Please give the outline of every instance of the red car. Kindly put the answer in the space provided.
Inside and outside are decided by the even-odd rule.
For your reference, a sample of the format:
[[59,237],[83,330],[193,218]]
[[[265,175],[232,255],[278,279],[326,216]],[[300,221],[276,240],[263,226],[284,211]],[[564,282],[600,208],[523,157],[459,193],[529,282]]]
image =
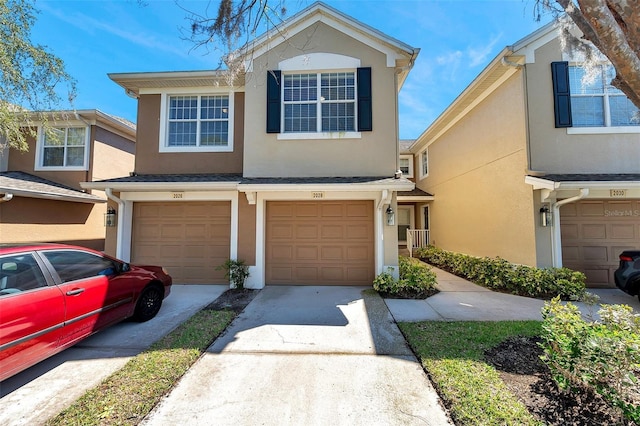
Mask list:
[[163,268],[155,266],[135,266],[90,249],[60,244],[34,244],[30,245],[0,245],[0,381],[5,379],[72,345],[106,327],[130,317],[140,322],[149,320],[157,314],[163,301],[170,293],[172,279]]

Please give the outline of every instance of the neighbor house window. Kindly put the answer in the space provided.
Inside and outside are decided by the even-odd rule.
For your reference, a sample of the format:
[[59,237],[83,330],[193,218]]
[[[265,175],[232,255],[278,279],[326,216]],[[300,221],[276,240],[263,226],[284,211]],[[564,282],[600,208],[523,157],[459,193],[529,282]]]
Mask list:
[[88,148],[88,136],[89,132],[87,127],[55,127],[41,130],[40,134],[41,142],[41,146],[39,166],[43,168],[61,168],[82,169],[86,169],[86,156]]
[[348,132],[356,130],[356,105],[355,72],[337,72],[335,73],[305,74],[286,74],[283,78],[283,99],[284,113],[283,118],[284,132]]
[[586,69],[581,66],[569,66],[569,80],[571,99],[571,114],[574,127],[600,127],[633,126],[640,125],[638,114],[638,108],[618,89],[612,86],[610,82],[616,74],[612,65],[597,65],[590,77],[585,79]]
[[401,155],[399,159],[399,167],[404,177],[409,177],[409,178],[413,177],[413,156],[409,155]]
[[420,153],[420,166],[421,176],[425,178],[428,174],[428,152],[426,149]]
[[167,98],[167,124],[164,148],[171,151],[192,150],[225,150],[231,146],[230,118],[231,114],[230,95],[172,95]]

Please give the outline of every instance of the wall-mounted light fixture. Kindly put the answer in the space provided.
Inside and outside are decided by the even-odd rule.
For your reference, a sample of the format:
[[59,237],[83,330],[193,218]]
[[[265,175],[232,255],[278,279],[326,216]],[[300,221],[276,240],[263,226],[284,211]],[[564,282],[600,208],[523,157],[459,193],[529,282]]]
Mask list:
[[116,221],[116,212],[114,208],[108,207],[106,212],[104,216],[104,223],[105,227],[115,227],[117,222]]
[[389,206],[386,210],[386,222],[388,226],[392,226],[395,225],[395,213],[391,206],[389,204]]
[[541,226],[543,227],[547,227],[552,226],[552,213],[549,208],[548,206],[544,206],[539,209],[540,214]]

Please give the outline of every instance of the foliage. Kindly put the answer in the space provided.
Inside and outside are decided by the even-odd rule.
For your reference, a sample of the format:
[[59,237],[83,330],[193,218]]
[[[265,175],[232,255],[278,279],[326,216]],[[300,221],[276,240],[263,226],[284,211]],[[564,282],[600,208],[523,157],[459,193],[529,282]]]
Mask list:
[[233,288],[242,289],[244,288],[244,284],[246,280],[250,275],[249,271],[249,267],[241,260],[236,260],[228,259],[225,263],[217,267],[216,266],[216,270],[225,270],[225,278],[229,279]]
[[[620,90],[640,109],[640,33],[636,30],[640,25],[640,3],[628,1],[576,0],[536,0],[536,11],[539,18],[541,11],[549,11],[562,18],[559,20],[561,33],[565,46],[565,50],[577,51],[584,56],[587,63],[592,65],[599,61],[598,51],[610,61],[616,70],[616,75],[611,84]],[[584,35],[580,38],[574,36],[570,30],[570,22],[576,25]],[[570,19],[563,19],[566,15]]]
[[399,259],[399,279],[396,280],[390,272],[384,272],[380,274],[374,279],[373,286],[375,290],[387,297],[408,298],[425,298],[435,293],[436,275],[429,266],[416,259],[400,256]]
[[67,425],[71,424],[82,425],[98,424],[105,425],[137,425],[174,385],[232,320],[235,314],[231,311],[202,310],[169,334],[154,344],[146,351],[133,358],[122,368],[103,381],[100,385],[87,392],[71,406],[47,422],[47,425]]
[[560,387],[569,390],[582,387],[590,388],[601,395],[612,405],[619,408],[626,418],[640,424],[640,315],[634,314],[630,306],[620,305],[604,305],[599,312],[601,322],[583,320],[577,307],[571,303],[563,304],[556,298],[545,304],[543,311],[543,339],[542,346],[544,350],[543,360],[549,367],[555,379]]
[[416,255],[421,259],[429,263],[463,277],[477,284],[494,290],[509,292],[518,295],[548,299],[559,295],[563,300],[580,300],[585,294],[585,282],[586,278],[583,273],[564,268],[547,268],[543,269],[520,265],[512,264],[502,258],[482,258],[446,251],[433,246],[416,249]]
[[[63,101],[59,93],[60,86],[66,84],[70,104],[75,94],[75,82],[65,70],[62,60],[47,51],[45,46],[31,44],[30,33],[36,19],[36,10],[31,2],[26,0],[0,0],[0,149],[7,145],[22,150],[27,150],[26,136],[34,137],[36,133],[35,121],[41,121],[45,129],[48,127],[46,115],[41,112],[58,106]],[[27,108],[37,112],[27,112]]]
[[400,328],[434,384],[457,425],[530,425],[539,424],[529,413],[524,405],[507,389],[495,368],[484,361],[484,352],[512,336],[534,336],[540,334],[540,321],[470,322],[449,322],[433,321],[413,323],[399,323]]

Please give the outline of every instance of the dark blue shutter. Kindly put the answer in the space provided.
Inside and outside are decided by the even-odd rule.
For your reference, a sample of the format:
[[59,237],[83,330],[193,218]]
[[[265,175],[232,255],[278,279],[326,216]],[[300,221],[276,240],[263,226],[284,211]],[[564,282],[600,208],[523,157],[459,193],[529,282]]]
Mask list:
[[280,133],[281,111],[281,90],[280,86],[281,78],[281,71],[277,70],[271,70],[267,72],[267,126],[266,133]]
[[358,131],[372,131],[372,106],[371,73],[371,68],[369,67],[357,69],[357,83],[358,97],[357,101],[358,117]]
[[554,103],[555,125],[556,128],[561,128],[572,127],[571,102],[569,78],[569,69],[568,62],[551,62],[553,87]]

